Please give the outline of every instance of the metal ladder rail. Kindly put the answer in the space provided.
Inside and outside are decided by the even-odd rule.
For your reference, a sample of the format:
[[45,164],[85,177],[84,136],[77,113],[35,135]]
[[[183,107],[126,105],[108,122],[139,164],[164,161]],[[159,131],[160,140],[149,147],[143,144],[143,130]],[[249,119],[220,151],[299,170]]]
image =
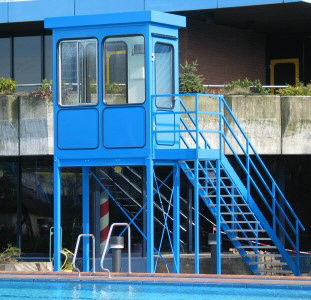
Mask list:
[[90,274],[95,273],[95,238],[93,234],[80,234],[77,239],[74,255],[72,263],[73,269],[77,271],[80,278],[80,270],[75,264],[77,256],[79,246],[81,237],[91,237],[92,239],[92,258],[93,272]]
[[104,267],[103,265],[105,256],[107,251],[108,246],[111,236],[112,231],[114,227],[119,226],[126,226],[128,230],[128,273],[131,274],[131,236],[130,225],[127,223],[113,223],[110,228],[106,242],[105,247],[103,251],[102,256],[100,262],[100,266],[102,270],[107,272],[108,274],[108,278],[112,277],[111,276],[111,273],[109,269],[105,268]]

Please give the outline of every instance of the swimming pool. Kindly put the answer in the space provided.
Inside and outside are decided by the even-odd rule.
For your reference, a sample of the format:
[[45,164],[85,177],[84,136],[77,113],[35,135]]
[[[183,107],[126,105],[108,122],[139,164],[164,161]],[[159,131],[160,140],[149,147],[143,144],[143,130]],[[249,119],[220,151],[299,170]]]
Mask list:
[[253,287],[226,286],[206,284],[174,284],[166,283],[156,284],[133,282],[127,283],[95,282],[77,282],[27,281],[12,281],[0,280],[0,300],[30,299],[35,300],[47,300],[51,299],[60,300],[66,299],[67,300],[89,300],[93,299],[100,300],[161,300],[250,300],[269,300],[273,299],[292,300],[296,300],[311,299],[311,289],[294,286],[272,287],[263,285],[262,287],[251,286]]

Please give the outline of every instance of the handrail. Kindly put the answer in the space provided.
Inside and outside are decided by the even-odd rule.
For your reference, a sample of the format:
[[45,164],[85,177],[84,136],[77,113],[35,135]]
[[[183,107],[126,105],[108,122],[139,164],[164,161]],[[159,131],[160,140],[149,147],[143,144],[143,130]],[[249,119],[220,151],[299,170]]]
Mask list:
[[80,270],[75,264],[77,256],[79,245],[81,237],[91,237],[92,239],[92,256],[93,272],[91,273],[95,273],[95,238],[93,234],[80,234],[77,239],[76,246],[75,245],[75,250],[73,259],[72,264],[73,269],[77,271],[80,278]]
[[[51,263],[52,261],[52,237],[54,234],[54,226],[52,226],[51,228],[50,226],[49,233],[49,259]],[[62,240],[62,227],[60,227],[60,240]]]
[[[214,133],[219,133],[219,139],[224,142],[219,142],[219,148],[221,155],[225,150],[225,145],[230,150],[247,176],[247,188],[253,186],[271,215],[273,215],[273,224],[278,224],[279,229],[284,232],[286,238],[297,251],[300,243],[295,243],[290,237],[281,223],[280,218],[284,217],[285,222],[289,227],[297,236],[299,233],[299,229],[306,230],[275,181],[267,168],[246,135],[229,106],[221,95],[201,94],[175,94],[173,95],[154,95],[151,97],[161,97],[174,96],[179,102],[182,110],[178,111],[157,111],[153,112],[154,117],[159,114],[171,114],[180,116],[180,126],[184,126],[185,130],[178,129],[168,130],[157,130],[155,125],[154,134],[164,132],[171,132],[180,133],[180,139],[187,148],[194,147],[188,144],[187,138],[182,133],[186,132],[190,139],[198,148],[202,148],[199,139],[204,143],[203,148],[208,149],[212,148],[206,140],[205,132]],[[199,100],[200,96],[211,97],[209,98],[218,99],[218,112],[211,112],[210,114],[219,115],[219,130],[201,130],[199,124],[199,118],[202,114],[206,114],[206,111],[200,111]],[[248,157],[245,163],[240,160],[236,151],[232,146],[227,136],[230,134],[242,153]],[[189,111],[183,101],[179,97],[182,96],[193,96],[195,102],[190,106],[196,108],[193,112],[193,108]],[[263,187],[259,187],[254,179],[258,178]],[[271,226],[275,234],[279,236],[275,226]],[[265,199],[264,193],[268,193],[269,198]],[[233,120],[231,125],[228,120],[228,117]],[[289,215],[284,214],[286,208],[288,211]],[[185,121],[184,116],[188,117],[189,121]],[[277,215],[275,209],[279,212],[281,216]],[[232,123],[236,126],[233,130]],[[224,132],[226,127],[229,132]],[[254,154],[253,159],[249,154]],[[237,135],[241,134],[242,139]]]
[[109,278],[111,277],[111,273],[109,269],[105,268],[104,268],[103,264],[104,260],[107,250],[113,228],[117,226],[126,226],[128,230],[128,273],[131,274],[131,236],[130,225],[127,223],[113,223],[110,228],[106,242],[102,255],[100,262],[100,266],[102,270],[107,272]]

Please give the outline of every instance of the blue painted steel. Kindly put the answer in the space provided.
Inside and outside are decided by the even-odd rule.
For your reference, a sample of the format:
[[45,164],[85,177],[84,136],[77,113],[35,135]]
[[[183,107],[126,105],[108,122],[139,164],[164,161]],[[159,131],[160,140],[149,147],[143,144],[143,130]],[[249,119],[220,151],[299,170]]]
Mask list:
[[216,270],[217,274],[221,274],[221,212],[220,208],[221,202],[220,177],[221,179],[220,172],[220,161],[218,158],[216,161]]
[[173,194],[174,192],[173,199],[173,217],[174,221],[173,228],[173,233],[174,243],[173,241],[174,249],[173,254],[175,263],[174,266],[174,272],[176,273],[180,273],[180,168],[178,164],[177,163],[174,167],[174,177]]
[[[89,167],[82,167],[82,220],[83,234],[90,234],[90,223],[89,218],[90,220],[89,207],[89,197],[90,193],[89,186]],[[85,272],[89,272],[90,270],[89,254],[90,250],[90,241],[89,237],[83,237],[83,271]],[[94,269],[93,272],[95,271]]]
[[145,109],[142,107],[130,107],[126,107],[112,108],[106,108],[103,112],[103,139],[104,147],[109,148],[141,148],[145,146],[146,142],[146,118]]
[[[120,13],[116,14],[94,15],[81,16],[69,17],[49,18],[45,19],[45,27],[54,29],[58,28],[81,27],[102,26],[109,25],[109,26],[113,25],[117,26],[121,24],[125,24],[129,27],[136,24],[143,23],[152,23],[161,24],[165,26],[169,25],[173,27],[185,27],[185,17],[183,17],[171,14],[167,14],[156,11],[135,11],[137,12]],[[122,34],[122,30],[120,30],[120,34]]]
[[154,205],[153,201],[154,177],[153,162],[151,159],[147,161],[146,166],[146,193],[147,221],[147,272],[149,273],[153,273],[155,272],[154,265]]
[[97,109],[63,109],[59,110],[57,117],[58,129],[58,134],[57,145],[60,149],[64,150],[77,149],[94,149],[98,148],[99,144],[99,115]]
[[194,187],[194,224],[195,222],[194,229],[194,244],[195,264],[195,272],[196,274],[200,274],[200,250],[199,229],[200,224],[199,219],[199,208],[200,210],[199,203],[199,184],[198,180],[199,174],[199,162],[197,157],[194,161],[194,179],[193,183]]
[[60,170],[59,165],[57,159],[54,159],[54,271],[59,272],[61,269],[61,253],[62,243],[61,238],[62,240],[61,229],[61,191],[60,174]]

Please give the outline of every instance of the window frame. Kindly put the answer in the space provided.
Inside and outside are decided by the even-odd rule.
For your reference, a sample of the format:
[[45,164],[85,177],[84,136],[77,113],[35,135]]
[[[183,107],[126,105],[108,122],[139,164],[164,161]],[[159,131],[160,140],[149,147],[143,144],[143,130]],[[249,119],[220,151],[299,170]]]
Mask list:
[[[103,75],[102,79],[103,93],[102,103],[106,106],[133,106],[142,105],[146,103],[147,94],[146,91],[147,87],[146,82],[146,48],[146,39],[144,34],[129,34],[127,35],[113,35],[105,36],[105,37],[102,42],[102,65]],[[121,42],[126,44],[127,51],[126,64],[127,62],[126,68],[127,72],[126,77],[127,82],[126,83],[126,103],[122,104],[107,103],[106,98],[106,61],[105,48],[104,46],[107,39],[114,38],[128,38],[131,37],[142,37],[143,39],[144,51],[143,55],[144,69],[144,101],[140,102],[130,103],[128,103],[129,92],[128,94],[129,78],[128,57],[129,51],[132,49],[128,49],[128,46],[125,41],[121,40],[115,42]]]
[[[155,49],[156,45],[159,44],[169,46],[170,46],[172,50],[171,68],[172,72],[171,76],[172,80],[172,93],[174,96],[176,88],[174,83],[175,75],[175,49],[174,45],[170,43],[166,43],[161,41],[157,41],[154,43],[155,63],[154,70],[154,74],[155,96],[156,94],[157,86],[157,82],[156,77],[157,79],[156,70],[156,65],[157,61]],[[175,98],[176,97],[172,96],[171,104],[173,104],[169,107],[158,106],[158,99],[163,99],[163,97],[155,97],[155,106],[159,109],[165,109],[170,110],[174,109],[175,105]]]
[[[78,107],[97,106],[99,103],[99,49],[98,44],[99,46],[98,38],[96,37],[84,37],[82,38],[66,38],[62,39],[57,42],[57,99],[58,97],[57,102],[59,106],[64,107]],[[72,104],[62,104],[61,81],[62,81],[61,70],[62,63],[61,58],[62,53],[61,48],[61,44],[65,42],[76,42],[83,41],[92,41],[96,42],[96,56],[95,60],[96,64],[96,93],[97,97],[96,102],[87,102],[89,103],[84,102]],[[80,74],[77,74],[77,78],[78,76]]]

